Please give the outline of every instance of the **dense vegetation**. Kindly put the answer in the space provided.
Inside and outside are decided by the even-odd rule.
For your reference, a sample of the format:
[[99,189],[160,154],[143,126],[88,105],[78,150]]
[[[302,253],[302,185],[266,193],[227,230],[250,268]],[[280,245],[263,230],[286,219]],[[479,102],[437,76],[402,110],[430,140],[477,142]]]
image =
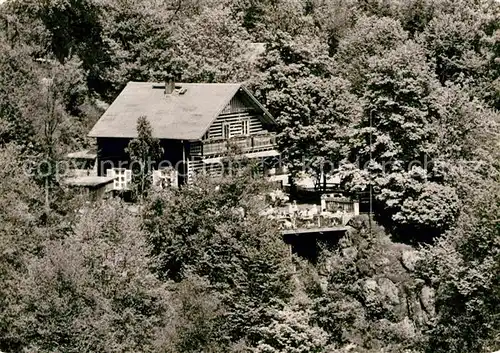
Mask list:
[[[8,0],[0,5],[0,306],[0,350],[8,352],[322,352],[489,352],[500,349],[500,3],[492,0],[223,0]],[[113,199],[90,205],[61,185],[56,167],[66,152],[93,145],[85,134],[128,81],[162,80],[167,76],[187,82],[245,82],[279,121],[279,146],[296,178],[305,170],[320,179],[321,172],[339,168],[345,188],[354,196],[373,188],[376,227],[370,232],[365,217],[353,222],[352,229],[335,249],[324,249],[316,265],[290,255],[276,227],[258,215],[264,202],[258,195],[267,187],[243,172],[214,181],[202,179],[178,190],[151,193],[146,169],[136,183],[138,209]],[[135,160],[159,151],[145,119],[140,119],[141,136],[128,147]],[[265,52],[257,56],[255,42],[265,43]]]

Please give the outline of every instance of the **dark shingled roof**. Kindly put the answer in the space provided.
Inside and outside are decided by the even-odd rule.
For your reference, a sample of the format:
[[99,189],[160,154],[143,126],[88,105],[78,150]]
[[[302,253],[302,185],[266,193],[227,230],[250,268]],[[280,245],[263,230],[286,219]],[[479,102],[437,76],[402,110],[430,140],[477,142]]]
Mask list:
[[263,106],[258,103],[248,90],[241,83],[215,84],[181,83],[175,86],[181,85],[182,89],[176,89],[173,94],[164,95],[164,84],[148,82],[129,82],[116,99],[102,116],[89,133],[89,137],[102,137],[133,138],[137,137],[136,125],[138,117],[145,116],[152,125],[154,137],[165,139],[190,140],[200,140],[212,123],[240,89],[249,96],[251,100],[264,114],[265,119],[274,122],[271,116]]

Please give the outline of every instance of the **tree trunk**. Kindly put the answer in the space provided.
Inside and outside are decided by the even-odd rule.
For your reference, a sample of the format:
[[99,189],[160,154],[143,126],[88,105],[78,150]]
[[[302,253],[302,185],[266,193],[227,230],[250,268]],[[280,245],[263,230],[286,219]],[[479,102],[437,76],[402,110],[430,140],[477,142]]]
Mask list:
[[47,214],[49,213],[50,209],[49,191],[49,179],[50,178],[46,177],[45,182],[45,209]]

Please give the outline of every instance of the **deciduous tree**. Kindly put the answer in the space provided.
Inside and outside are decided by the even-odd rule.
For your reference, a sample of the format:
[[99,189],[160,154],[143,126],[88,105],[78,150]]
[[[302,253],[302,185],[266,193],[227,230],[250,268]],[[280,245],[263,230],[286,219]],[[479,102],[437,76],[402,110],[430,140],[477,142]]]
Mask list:
[[[146,245],[137,219],[114,201],[94,208],[81,210],[81,217],[66,238],[46,238],[39,254],[25,255],[22,259],[25,265],[12,280],[13,292],[8,295],[13,320],[6,329],[12,339],[16,339],[20,345],[19,350],[25,349],[34,352],[52,351],[57,352],[80,352],[86,350],[116,352],[135,350],[146,352],[156,351],[161,340],[157,335],[159,328],[168,324],[173,315],[168,303],[169,294],[165,286],[149,271]],[[13,351],[14,347],[7,347],[8,351]]]
[[423,252],[424,256],[420,266],[421,275],[430,284],[436,288],[436,319],[430,327],[428,352],[473,352],[492,351],[498,348],[500,323],[497,309],[500,304],[500,284],[497,274],[500,268],[499,257],[500,246],[498,241],[500,234],[500,204],[498,182],[484,184],[482,190],[476,190],[477,195],[461,216],[456,226],[432,248],[428,248]]
[[[433,178],[431,161],[440,154],[433,143],[436,138],[435,126],[440,117],[433,113],[430,95],[439,87],[439,83],[425,60],[425,50],[417,44],[411,41],[393,50],[387,52],[382,56],[372,56],[369,61],[368,81],[364,90],[364,113],[363,118],[358,125],[353,126],[349,160],[358,164],[354,169],[346,169],[351,190],[360,190],[372,186],[375,192],[375,213],[383,224],[403,237],[412,238],[416,233],[427,239],[444,231],[453,224],[458,208],[458,199],[454,189],[438,183]],[[441,196],[434,199],[433,194]]]
[[146,195],[152,184],[152,174],[156,164],[160,163],[163,152],[163,150],[158,139],[153,137],[153,131],[149,122],[144,115],[137,120],[137,133],[138,137],[130,141],[126,150],[130,157],[132,176],[132,190],[135,198],[141,198]]
[[144,224],[151,247],[151,254],[155,270],[161,278],[181,281],[191,274],[205,278],[211,286],[221,294],[221,300],[226,312],[222,326],[227,338],[233,343],[245,338],[251,344],[258,338],[253,335],[252,327],[269,323],[269,310],[273,307],[279,307],[279,301],[287,298],[290,292],[288,252],[278,230],[257,213],[265,206],[256,200],[256,194],[261,187],[246,173],[236,176],[220,177],[214,180],[199,180],[178,190],[168,190],[161,194],[154,195],[147,205],[144,216]]

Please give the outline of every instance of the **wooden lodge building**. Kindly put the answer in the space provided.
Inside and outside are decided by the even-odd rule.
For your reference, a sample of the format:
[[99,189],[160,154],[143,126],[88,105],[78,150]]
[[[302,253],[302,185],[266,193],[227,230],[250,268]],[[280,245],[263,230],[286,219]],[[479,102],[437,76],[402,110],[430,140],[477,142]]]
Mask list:
[[[237,151],[249,159],[263,161],[262,166],[267,165],[267,174],[277,173],[272,162],[279,160],[279,153],[276,149],[275,134],[276,122],[270,114],[241,83],[218,84],[178,83],[167,81],[163,84],[147,82],[129,82],[119,95],[90,131],[89,136],[97,139],[97,176],[114,178],[113,190],[126,190],[131,179],[130,163],[126,148],[131,140],[137,137],[137,119],[144,115],[152,126],[153,136],[159,139],[164,151],[163,161],[157,161],[153,178],[155,183],[180,184],[192,181],[194,174],[207,170],[216,171],[221,168],[223,158],[228,155],[228,142],[237,147]],[[161,170],[167,165],[173,167],[168,169]]]

